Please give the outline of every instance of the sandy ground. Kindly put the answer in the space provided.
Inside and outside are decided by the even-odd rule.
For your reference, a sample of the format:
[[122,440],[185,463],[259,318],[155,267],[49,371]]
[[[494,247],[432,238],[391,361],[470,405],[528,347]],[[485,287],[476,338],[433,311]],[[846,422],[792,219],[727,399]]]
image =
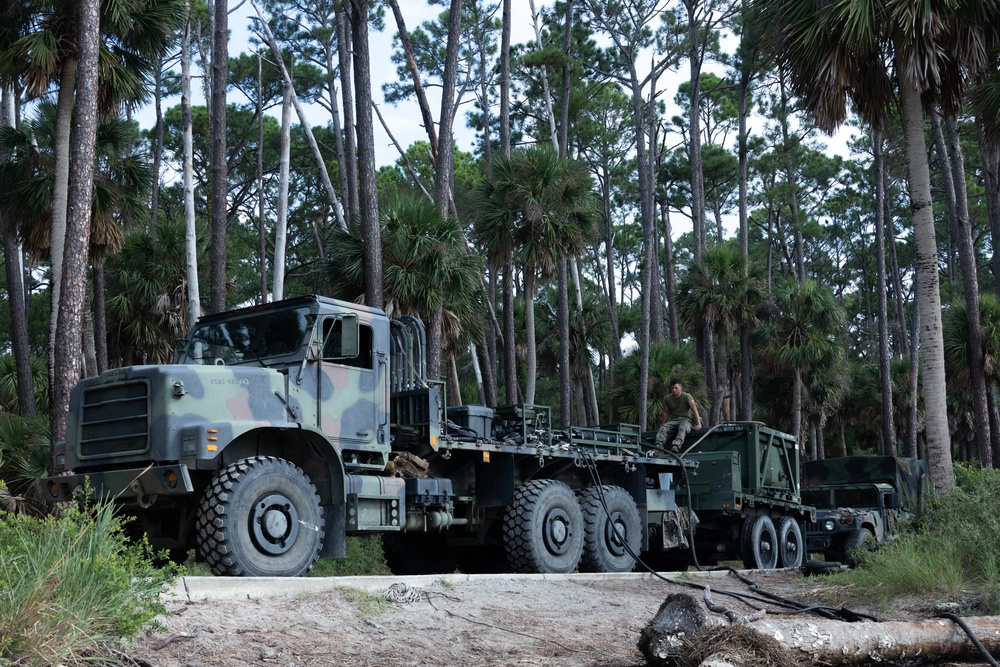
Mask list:
[[[652,619],[667,594],[684,591],[701,597],[701,591],[664,582],[647,574],[600,581],[580,574],[552,581],[537,577],[497,575],[452,583],[442,577],[408,590],[420,593],[417,601],[392,603],[378,595],[400,579],[391,577],[368,585],[369,591],[349,587],[309,593],[249,594],[228,599],[195,600],[171,599],[162,628],[139,639],[129,653],[135,661],[157,667],[348,665],[355,667],[390,665],[411,666],[517,665],[634,667],[645,663],[636,646],[640,631]],[[795,600],[837,606],[837,592],[820,577],[804,577],[797,571],[744,574],[766,591]],[[739,599],[724,595],[723,590],[752,594],[745,583],[730,574],[703,579],[688,575],[680,580],[709,583],[714,602],[743,615],[753,610]],[[926,617],[933,613],[932,603],[898,604],[886,609],[850,607],[889,620]],[[750,602],[758,606],[779,609],[761,602]]]

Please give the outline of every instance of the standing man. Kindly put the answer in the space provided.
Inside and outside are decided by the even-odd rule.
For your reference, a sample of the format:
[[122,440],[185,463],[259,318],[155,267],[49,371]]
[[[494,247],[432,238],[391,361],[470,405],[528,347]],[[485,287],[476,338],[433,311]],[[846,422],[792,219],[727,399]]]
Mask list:
[[659,429],[655,438],[656,447],[662,449],[671,439],[671,451],[678,452],[683,444],[686,436],[692,428],[697,432],[701,427],[700,413],[692,396],[683,391],[682,385],[679,379],[672,379],[670,383],[671,393],[665,397],[663,409],[660,416],[663,423]]

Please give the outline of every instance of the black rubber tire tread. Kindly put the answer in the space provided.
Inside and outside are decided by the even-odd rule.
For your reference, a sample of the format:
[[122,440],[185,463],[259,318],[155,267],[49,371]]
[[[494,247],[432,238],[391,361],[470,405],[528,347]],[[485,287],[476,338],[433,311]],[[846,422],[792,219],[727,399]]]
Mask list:
[[[555,480],[531,480],[518,486],[515,490],[513,503],[508,507],[504,517],[503,534],[504,545],[508,560],[516,573],[570,573],[577,569],[581,558],[584,544],[582,512],[573,491],[565,483]],[[544,535],[546,518],[552,510],[562,511],[568,519],[568,545],[565,553],[560,554],[554,553],[546,546]]]
[[873,551],[878,547],[877,542],[873,533],[864,527],[847,535],[844,541],[844,563],[853,569],[859,564],[860,556],[858,552]]
[[778,560],[777,537],[773,522],[767,515],[759,514],[746,519],[742,527],[740,537],[740,552],[744,565],[748,569],[775,569]]
[[[196,526],[199,553],[216,576],[303,576],[311,569],[318,558],[325,534],[322,508],[315,487],[301,469],[286,460],[268,456],[243,459],[218,472],[205,491],[200,507]],[[260,499],[271,493],[280,493],[294,503],[301,527],[289,549],[280,555],[268,555],[257,549],[250,535],[249,520],[251,507]]]
[[[621,487],[607,485],[600,487],[588,487],[577,494],[583,515],[584,527],[584,546],[580,567],[582,572],[631,572],[635,569],[636,559],[626,550],[621,548],[621,553],[615,553],[610,550],[608,541],[612,528],[609,518],[608,512],[619,517],[619,529],[624,531],[625,542],[633,554],[638,554],[641,548],[641,519],[633,498]],[[600,501],[603,492],[604,504]]]
[[778,567],[797,568],[801,566],[803,562],[805,547],[802,528],[793,516],[783,516],[778,518],[775,527],[777,536],[778,554]]

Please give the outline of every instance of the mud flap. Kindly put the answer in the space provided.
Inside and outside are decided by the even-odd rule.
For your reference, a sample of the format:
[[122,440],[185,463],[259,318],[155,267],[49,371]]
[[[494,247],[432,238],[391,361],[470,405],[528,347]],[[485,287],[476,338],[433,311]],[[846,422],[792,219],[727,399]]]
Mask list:
[[346,503],[337,503],[330,505],[323,505],[325,520],[325,538],[323,546],[320,552],[320,558],[327,559],[342,559],[346,557]]
[[666,550],[682,548],[689,549],[690,545],[688,537],[692,529],[698,525],[699,521],[696,514],[687,507],[678,507],[662,513],[662,532],[663,538],[662,549]]

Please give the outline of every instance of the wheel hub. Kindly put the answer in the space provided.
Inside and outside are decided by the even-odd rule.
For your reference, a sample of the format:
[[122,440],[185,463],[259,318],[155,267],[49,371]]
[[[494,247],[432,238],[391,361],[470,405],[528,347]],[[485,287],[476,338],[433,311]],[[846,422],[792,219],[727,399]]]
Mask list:
[[251,538],[256,548],[262,553],[275,556],[287,552],[294,544],[298,533],[299,519],[295,506],[285,495],[276,493],[267,495],[261,498],[254,504],[249,517],[249,526]]
[[561,555],[567,552],[572,542],[572,529],[569,516],[566,511],[561,508],[552,509],[546,516],[543,532],[543,539],[546,547],[551,554]]
[[605,526],[605,544],[608,551],[615,556],[623,556],[626,552],[623,540],[628,541],[627,526],[626,521],[622,513],[617,511],[611,513],[610,519]]

